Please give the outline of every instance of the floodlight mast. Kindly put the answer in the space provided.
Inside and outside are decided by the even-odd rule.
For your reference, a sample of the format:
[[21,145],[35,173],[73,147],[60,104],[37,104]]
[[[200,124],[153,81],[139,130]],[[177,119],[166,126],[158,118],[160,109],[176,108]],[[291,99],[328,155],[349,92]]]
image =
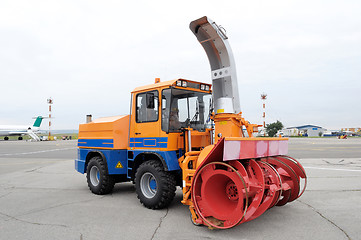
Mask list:
[[267,94],[266,93],[262,93],[261,96],[262,101],[263,99],[263,124],[264,132],[264,136],[266,136],[266,130],[265,117],[266,119],[265,110],[265,102],[267,98]]
[[52,116],[51,111],[52,113],[52,109],[51,107],[53,103],[53,99],[51,97],[47,99],[47,103],[49,104],[49,131],[48,136],[50,141],[51,133],[51,122]]
[[190,23],[190,28],[204,49],[208,57],[211,68],[213,91],[214,110],[215,114],[222,113],[238,113],[241,111],[240,107],[238,87],[235,62],[228,38],[224,29],[206,16],[205,16]]

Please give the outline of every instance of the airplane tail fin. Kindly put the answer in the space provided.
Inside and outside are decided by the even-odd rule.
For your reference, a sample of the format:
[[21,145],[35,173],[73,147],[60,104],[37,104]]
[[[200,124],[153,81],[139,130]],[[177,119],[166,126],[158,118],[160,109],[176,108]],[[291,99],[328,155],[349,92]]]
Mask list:
[[40,126],[42,122],[43,118],[42,116],[38,116],[35,121],[33,125],[33,127],[40,127]]

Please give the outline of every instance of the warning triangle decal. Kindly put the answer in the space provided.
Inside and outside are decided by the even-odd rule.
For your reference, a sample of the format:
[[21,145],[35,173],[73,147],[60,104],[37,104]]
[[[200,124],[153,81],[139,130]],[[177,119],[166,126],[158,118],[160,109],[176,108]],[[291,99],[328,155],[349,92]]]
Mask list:
[[120,161],[119,161],[116,166],[116,168],[123,168],[123,167]]

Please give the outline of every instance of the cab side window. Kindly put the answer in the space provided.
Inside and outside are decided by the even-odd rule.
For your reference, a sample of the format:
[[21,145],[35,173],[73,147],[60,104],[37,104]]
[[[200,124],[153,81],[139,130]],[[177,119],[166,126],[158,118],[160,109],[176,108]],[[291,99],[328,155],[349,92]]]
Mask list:
[[147,122],[153,122],[158,121],[158,91],[152,91],[148,92],[137,94],[136,99],[136,122],[140,123]]

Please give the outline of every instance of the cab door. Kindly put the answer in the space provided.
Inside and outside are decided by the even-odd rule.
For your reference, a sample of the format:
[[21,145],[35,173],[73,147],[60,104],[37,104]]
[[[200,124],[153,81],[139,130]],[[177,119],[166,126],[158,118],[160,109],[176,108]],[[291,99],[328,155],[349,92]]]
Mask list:
[[146,92],[136,93],[133,100],[134,104],[133,105],[132,117],[129,146],[132,150],[141,149],[158,150],[164,147],[163,139],[159,137],[160,128],[159,99],[159,92],[156,90],[152,90]]

